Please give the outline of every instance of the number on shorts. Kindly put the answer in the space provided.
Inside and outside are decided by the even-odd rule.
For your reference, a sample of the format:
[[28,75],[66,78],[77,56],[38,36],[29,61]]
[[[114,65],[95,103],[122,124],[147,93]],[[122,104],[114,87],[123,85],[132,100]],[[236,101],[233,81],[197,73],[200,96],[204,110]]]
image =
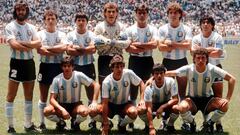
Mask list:
[[17,70],[13,69],[11,71],[11,77],[16,78],[17,76]]

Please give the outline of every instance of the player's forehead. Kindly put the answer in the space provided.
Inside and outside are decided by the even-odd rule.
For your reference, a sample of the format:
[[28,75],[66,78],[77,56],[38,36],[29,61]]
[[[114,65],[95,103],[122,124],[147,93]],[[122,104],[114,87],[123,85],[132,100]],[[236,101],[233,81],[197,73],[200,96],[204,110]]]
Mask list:
[[108,7],[110,8],[106,8],[106,12],[117,12],[117,9],[113,7]]
[[53,14],[48,14],[47,16],[46,14],[46,19],[56,19],[56,16]]

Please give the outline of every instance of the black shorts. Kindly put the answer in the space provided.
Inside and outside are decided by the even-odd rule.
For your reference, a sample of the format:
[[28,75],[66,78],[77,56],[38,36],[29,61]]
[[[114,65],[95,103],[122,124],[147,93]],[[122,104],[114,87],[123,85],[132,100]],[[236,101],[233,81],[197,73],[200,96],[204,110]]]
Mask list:
[[[160,106],[168,102],[163,102],[165,103],[152,103],[152,112],[156,112],[159,108]],[[162,117],[166,119],[169,118],[170,114],[171,114],[171,110],[169,109],[164,109],[164,115]]]
[[77,106],[82,105],[82,103],[80,100],[79,102],[71,103],[58,103],[65,109],[66,109],[67,112],[71,115],[72,115],[73,111]]
[[92,64],[84,65],[76,65],[74,66],[74,70],[82,72],[89,77],[94,80],[96,79],[95,68],[93,62]]
[[151,75],[153,66],[154,64],[153,58],[151,56],[147,57],[146,57],[130,56],[129,61],[129,63],[128,68],[133,70],[136,75],[138,76],[144,81],[149,79]]
[[61,73],[62,73],[62,71],[60,63],[40,63],[38,76],[37,81],[40,83],[48,85],[51,85],[52,82],[54,77],[55,77]]
[[108,117],[112,119],[115,115],[118,115],[122,118],[124,118],[126,114],[126,112],[124,112],[124,108],[127,106],[125,105],[132,104],[130,101],[129,102],[122,104],[116,104],[109,102],[108,101],[108,106],[109,110]]
[[[217,79],[216,77],[213,83],[216,83],[223,82],[223,78],[222,77],[218,77]],[[221,64],[219,64],[217,65],[216,66],[222,69],[222,65]]]
[[[190,98],[193,102],[197,109],[197,111],[200,110],[203,114],[207,114],[209,112],[206,112],[207,107],[210,101],[213,97],[214,96],[209,96],[211,97],[190,97]],[[195,115],[194,113],[193,115]]]
[[11,80],[20,81],[18,82],[34,81],[36,78],[35,63],[33,59],[27,60],[20,60],[16,59],[12,59],[10,60],[10,64],[9,79]]
[[98,73],[99,71],[98,76],[101,77],[105,77],[111,73],[112,72],[109,66],[110,62],[113,57],[114,56],[99,56],[98,61]]
[[177,60],[173,60],[165,58],[163,59],[162,64],[166,67],[168,71],[170,70],[174,70],[188,64],[187,58],[185,56],[185,58]]

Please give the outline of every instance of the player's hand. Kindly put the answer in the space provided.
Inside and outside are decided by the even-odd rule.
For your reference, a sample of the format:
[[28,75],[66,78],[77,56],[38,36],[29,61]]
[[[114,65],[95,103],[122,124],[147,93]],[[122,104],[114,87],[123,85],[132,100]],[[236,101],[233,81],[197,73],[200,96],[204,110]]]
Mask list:
[[151,78],[146,81],[145,86],[147,86],[151,85],[154,79],[152,76]]
[[149,135],[156,135],[156,130],[153,128],[149,128]]
[[172,41],[168,39],[167,38],[164,42],[164,44],[165,44],[170,47],[172,46]]
[[93,101],[89,106],[89,108],[92,112],[92,110],[97,110],[97,104],[98,106],[97,102]]
[[160,118],[163,112],[163,108],[162,107],[158,107],[160,108],[156,111],[156,115],[158,119]]
[[132,45],[138,47],[136,48],[141,48],[141,42],[132,42],[131,46]]
[[65,109],[61,109],[61,112],[63,119],[70,119],[70,115]]
[[145,102],[144,100],[140,100],[140,101],[137,106],[139,108],[141,109],[139,110],[145,110],[146,109]]
[[109,129],[109,124],[105,123],[107,124],[103,124],[102,131],[102,135],[108,135]]

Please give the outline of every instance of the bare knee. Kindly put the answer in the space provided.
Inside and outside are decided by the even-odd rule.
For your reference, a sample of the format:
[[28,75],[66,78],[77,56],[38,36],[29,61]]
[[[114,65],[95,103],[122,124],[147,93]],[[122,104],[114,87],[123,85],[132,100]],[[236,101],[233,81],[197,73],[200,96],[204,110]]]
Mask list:
[[136,108],[131,108],[128,110],[128,114],[127,114],[130,118],[134,119],[138,118],[137,117],[138,112]]

